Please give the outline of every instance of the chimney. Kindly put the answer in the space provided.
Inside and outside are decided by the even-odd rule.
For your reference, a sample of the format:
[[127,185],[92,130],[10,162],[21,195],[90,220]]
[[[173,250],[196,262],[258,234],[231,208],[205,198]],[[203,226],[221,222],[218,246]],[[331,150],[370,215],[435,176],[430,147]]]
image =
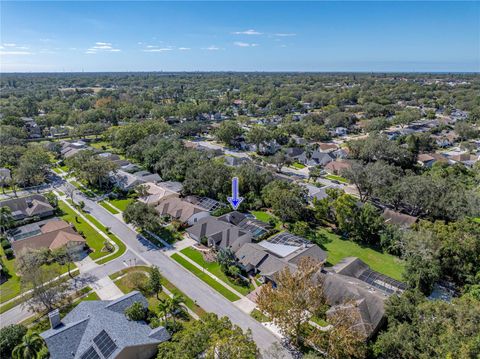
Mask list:
[[206,231],[207,223],[202,223],[200,233],[200,238],[204,237],[206,233]]
[[28,209],[29,207],[30,209],[33,205],[33,203],[31,199],[27,199],[26,201]]
[[49,319],[51,326],[52,329],[54,329],[60,325],[61,324],[61,320],[59,311],[60,310],[56,309],[54,310],[48,314]]

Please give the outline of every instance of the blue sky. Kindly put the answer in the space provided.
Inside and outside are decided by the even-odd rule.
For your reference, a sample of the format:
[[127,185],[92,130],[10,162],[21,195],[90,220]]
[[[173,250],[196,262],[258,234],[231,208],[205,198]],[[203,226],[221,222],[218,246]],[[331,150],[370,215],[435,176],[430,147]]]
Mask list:
[[239,71],[480,71],[480,2],[298,2],[39,2],[1,2],[0,67],[1,71],[220,71],[228,70]]

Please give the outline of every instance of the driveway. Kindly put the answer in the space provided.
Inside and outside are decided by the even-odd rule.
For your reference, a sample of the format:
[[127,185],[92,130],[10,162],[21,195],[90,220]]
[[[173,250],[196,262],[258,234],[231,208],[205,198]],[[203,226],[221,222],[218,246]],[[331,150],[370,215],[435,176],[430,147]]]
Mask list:
[[[77,191],[74,193],[74,201],[84,201],[88,211],[103,224],[111,228],[111,232],[118,236],[127,246],[131,252],[143,261],[148,264],[156,265],[160,270],[163,276],[171,282],[206,311],[216,313],[219,317],[228,316],[232,322],[245,330],[251,329],[253,337],[259,348],[263,351],[271,347],[274,343],[278,343],[279,339],[270,331],[263,326],[249,315],[241,310],[209,286],[200,280],[190,272],[164,254],[163,250],[153,245],[149,241],[141,240],[136,232],[95,202],[90,200]],[[285,357],[289,357],[289,353],[284,352]]]

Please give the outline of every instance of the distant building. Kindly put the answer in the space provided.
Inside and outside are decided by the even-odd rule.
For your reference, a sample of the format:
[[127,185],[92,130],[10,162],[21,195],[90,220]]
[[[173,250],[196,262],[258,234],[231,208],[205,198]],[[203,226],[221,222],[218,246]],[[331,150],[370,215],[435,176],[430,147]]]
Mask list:
[[418,218],[416,217],[405,214],[387,208],[383,211],[382,215],[385,220],[385,223],[390,224],[391,224],[404,228],[408,228],[412,226],[413,224],[417,222]]
[[153,329],[146,323],[142,321],[130,321],[123,312],[134,303],[139,301],[145,309],[148,305],[148,301],[141,293],[134,291],[115,300],[109,301],[82,301],[62,319],[58,310],[49,313],[51,328],[41,334],[47,345],[51,359],[64,359],[68,358],[77,359],[122,359],[126,358],[149,359],[156,355],[158,344],[170,340],[170,335],[164,327],[160,327]]
[[34,194],[29,196],[17,198],[7,199],[9,200],[0,201],[0,208],[6,206],[10,208],[12,215],[15,220],[20,220],[37,216],[41,218],[45,218],[54,214],[54,208],[50,204],[47,199],[43,196],[38,194]]
[[146,190],[146,195],[139,198],[139,201],[149,205],[155,206],[159,204],[161,200],[170,197],[179,197],[182,188],[182,184],[178,182],[164,182],[156,183],[148,182],[143,184]]
[[345,160],[336,160],[330,162],[326,164],[324,168],[328,173],[337,175],[340,174],[342,170],[351,168],[351,163]]

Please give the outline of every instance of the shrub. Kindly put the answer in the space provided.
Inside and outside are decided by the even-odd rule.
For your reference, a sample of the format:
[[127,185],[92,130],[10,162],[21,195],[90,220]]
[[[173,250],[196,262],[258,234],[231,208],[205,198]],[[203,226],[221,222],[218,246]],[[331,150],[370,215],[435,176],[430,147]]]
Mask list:
[[7,259],[13,259],[14,255],[13,249],[9,248],[4,251],[5,253],[5,257],[6,255]]
[[11,248],[11,244],[10,243],[7,239],[2,239],[1,241],[1,245],[3,249],[6,249]]
[[23,336],[26,334],[27,330],[23,325],[13,324],[0,329],[0,358],[10,358],[13,350],[22,340]]
[[129,320],[136,321],[141,321],[146,319],[146,315],[147,313],[142,303],[138,302],[134,302],[132,305],[125,310],[125,314]]

